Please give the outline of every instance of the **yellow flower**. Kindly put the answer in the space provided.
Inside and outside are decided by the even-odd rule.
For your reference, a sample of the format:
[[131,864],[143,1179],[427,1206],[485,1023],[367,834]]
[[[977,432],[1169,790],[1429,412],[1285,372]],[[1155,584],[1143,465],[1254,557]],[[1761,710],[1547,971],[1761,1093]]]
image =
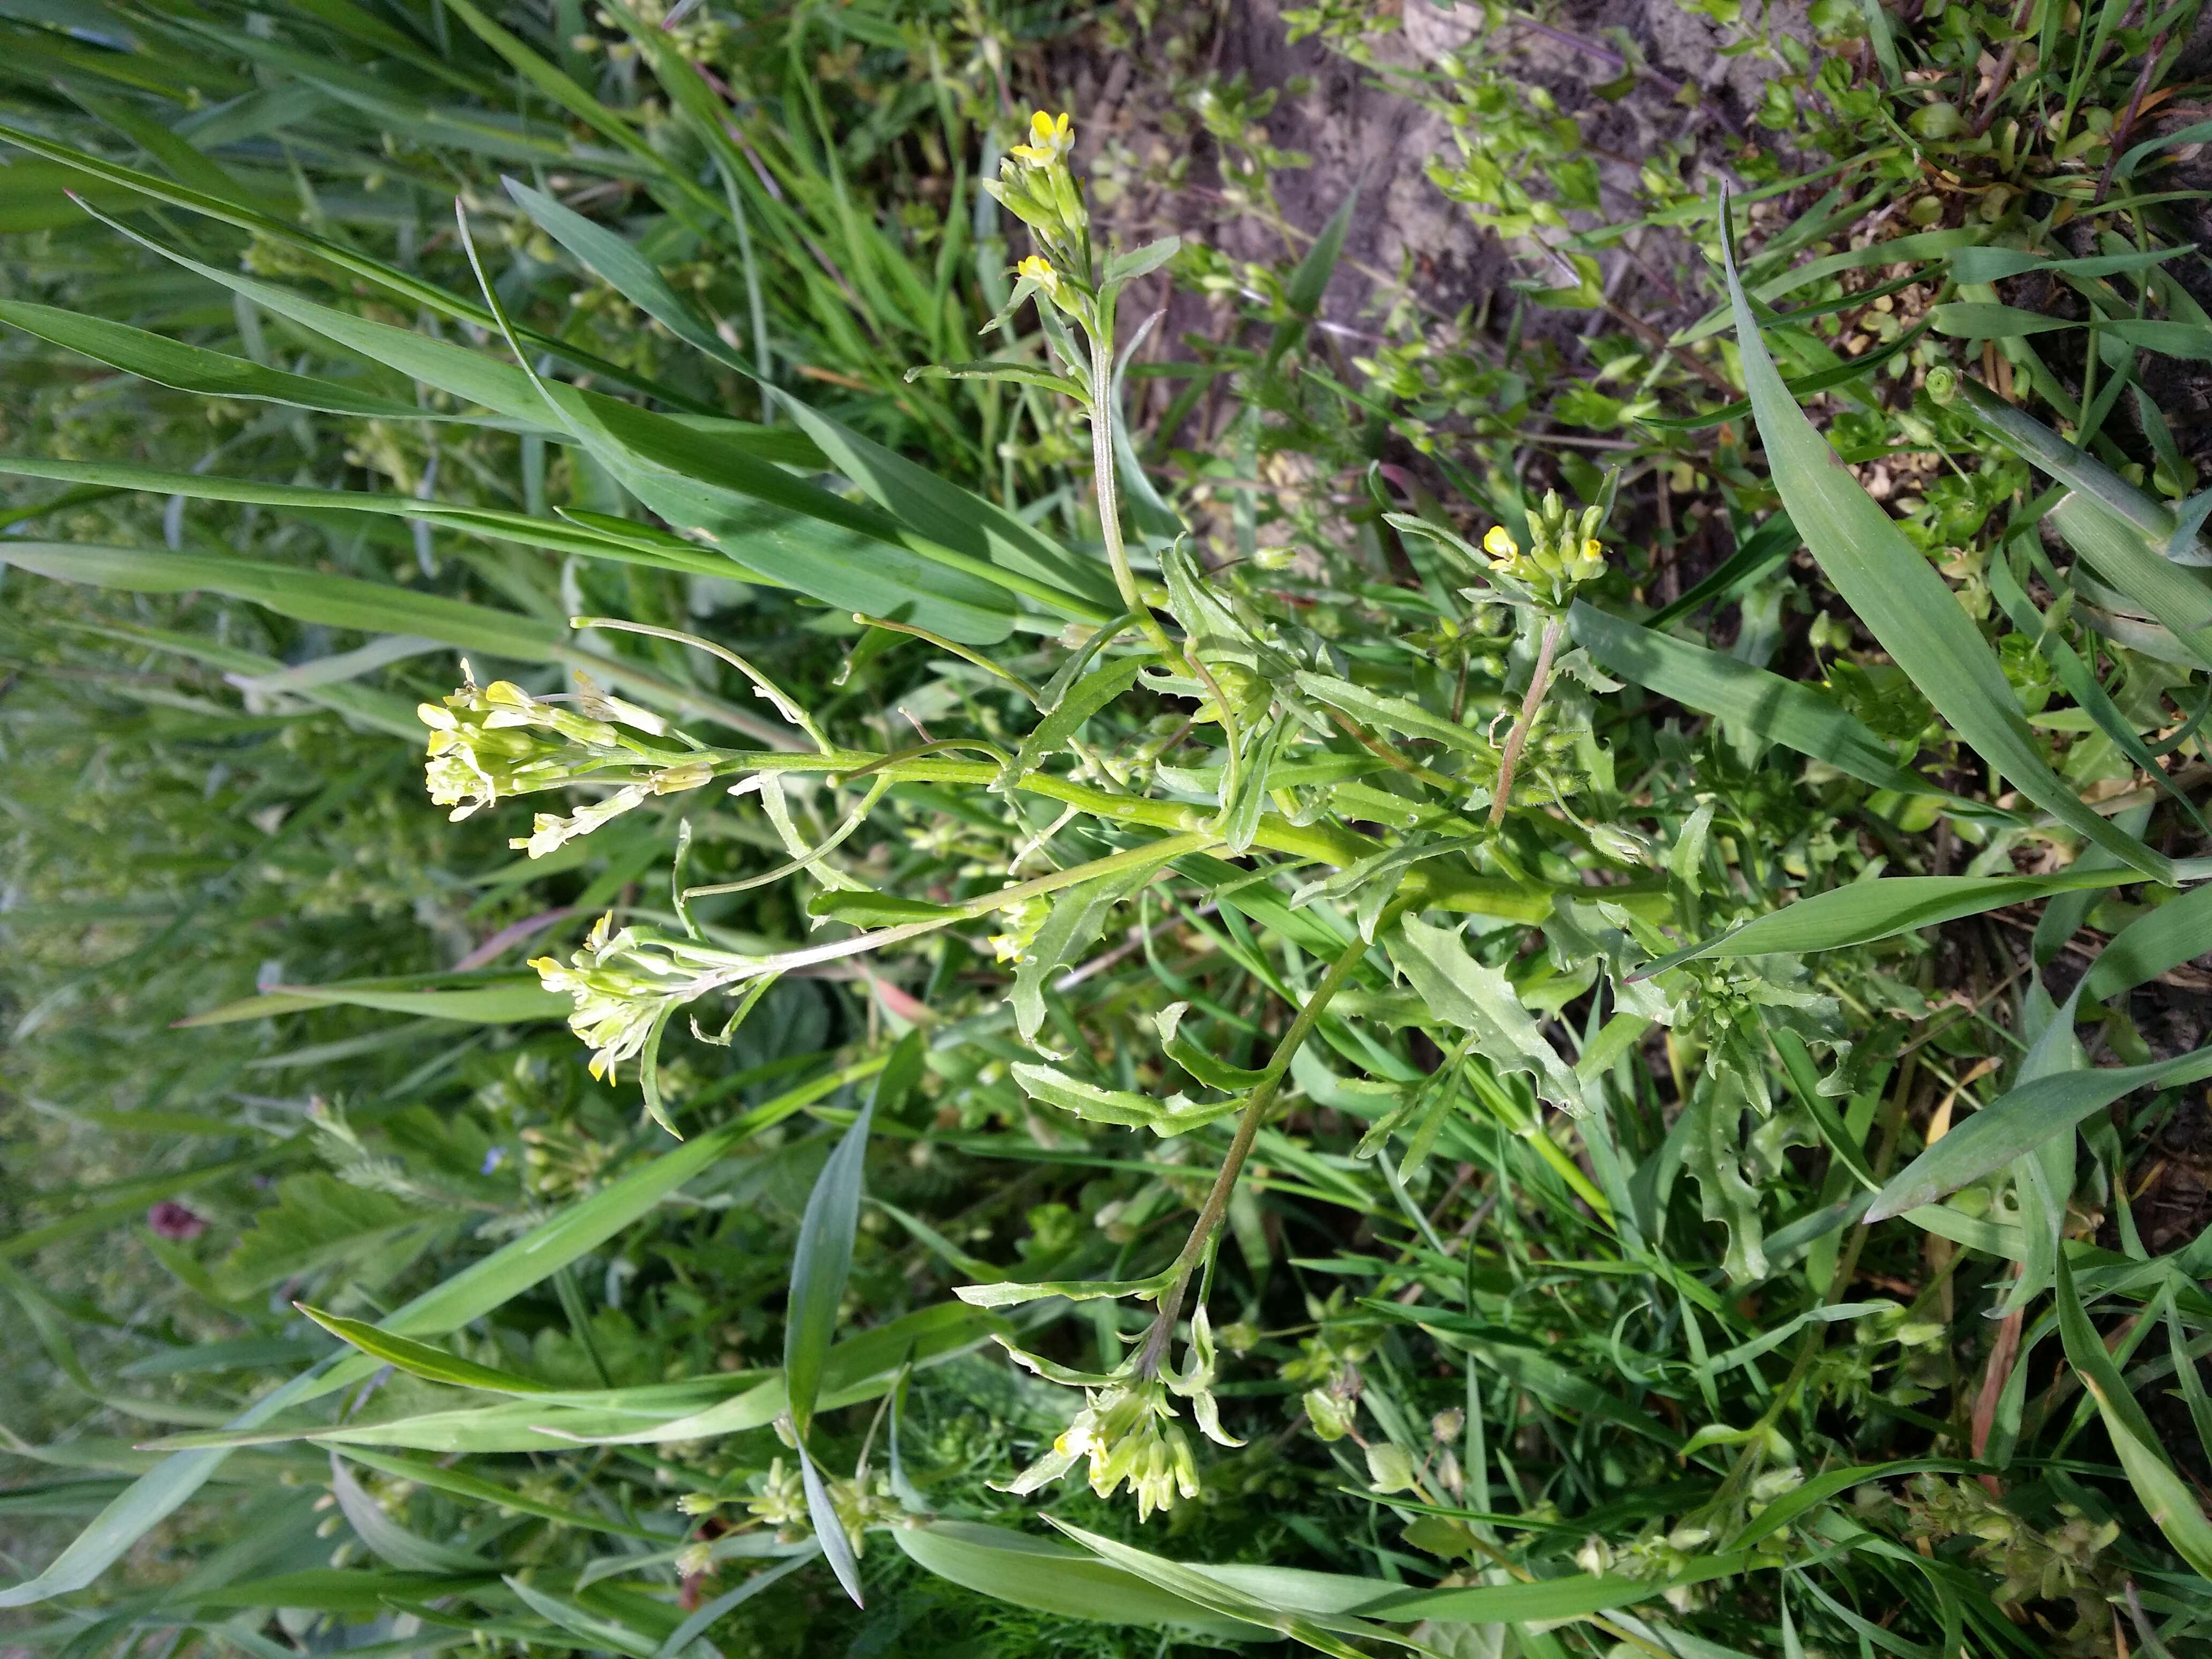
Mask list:
[[1073,137],[1071,115],[1062,112],[1055,120],[1042,110],[1033,112],[1030,126],[1030,143],[1012,146],[1011,154],[1036,166],[1045,167],[1061,161],[1073,149]]
[[1492,527],[1486,535],[1482,545],[1495,563],[1502,565],[1509,563],[1518,557],[1520,551],[1517,544],[1502,524]]
[[1017,268],[1017,275],[1036,284],[1048,296],[1057,298],[1060,282],[1059,274],[1050,262],[1040,256],[1033,254],[1022,258]]

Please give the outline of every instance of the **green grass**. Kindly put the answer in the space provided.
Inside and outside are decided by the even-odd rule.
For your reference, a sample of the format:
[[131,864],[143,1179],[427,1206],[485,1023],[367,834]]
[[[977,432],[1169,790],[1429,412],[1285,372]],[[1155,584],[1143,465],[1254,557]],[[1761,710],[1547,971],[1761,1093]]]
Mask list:
[[[1604,193],[1585,122],[1517,54],[1564,21],[1536,11],[1412,74],[1351,8],[1293,18],[1460,134],[1431,175],[1515,248],[1516,282],[1457,320],[1381,287],[1354,337],[1317,325],[1354,205],[1264,273],[1194,245],[1125,248],[1027,106],[1070,48],[1149,46],[1168,122],[1215,131],[1248,210],[1277,213],[1251,89],[1201,71],[1206,16],[1038,7],[515,7],[302,3],[267,12],[127,4],[12,23],[0,257],[6,404],[6,1184],[8,1637],[28,1651],[1163,1654],[1285,1638],[1316,1651],[1556,1655],[2210,1651],[2212,1260],[2186,1176],[2208,1155],[2192,963],[2208,951],[2199,718],[2212,686],[2195,434],[2168,391],[2212,352],[2183,169],[2192,6],[1815,6],[1812,45],[1723,3],[1694,7],[1770,72],[1763,104]],[[1565,34],[1608,96],[1673,95],[1630,47]],[[1136,327],[1162,280],[1215,295],[1209,327],[1170,342]]]

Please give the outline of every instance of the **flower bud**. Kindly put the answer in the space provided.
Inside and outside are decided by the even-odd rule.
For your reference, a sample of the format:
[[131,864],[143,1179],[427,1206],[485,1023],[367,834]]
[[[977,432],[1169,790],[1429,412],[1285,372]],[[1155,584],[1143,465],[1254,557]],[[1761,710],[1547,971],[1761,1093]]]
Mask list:
[[1060,298],[1060,281],[1058,272],[1048,260],[1040,256],[1033,254],[1023,258],[1016,267],[1018,276],[1023,279],[1033,283],[1049,298],[1056,301]]

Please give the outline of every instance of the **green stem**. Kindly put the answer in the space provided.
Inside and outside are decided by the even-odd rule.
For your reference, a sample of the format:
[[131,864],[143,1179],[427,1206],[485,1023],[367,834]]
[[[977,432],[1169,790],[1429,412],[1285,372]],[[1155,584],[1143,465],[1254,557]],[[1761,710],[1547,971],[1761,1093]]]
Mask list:
[[781,974],[899,944],[961,921],[970,921],[1090,880],[1139,869],[1148,864],[1165,865],[1178,857],[1206,851],[1221,844],[1218,836],[1206,830],[1192,830],[1006,887],[946,909],[943,914],[819,945],[756,958],[732,957],[730,969],[705,975],[690,995],[702,995],[726,986],[770,974]]
[[[1322,979],[1278,1047],[1261,1080],[1253,1087],[1221,1167],[1182,1250],[1173,1267],[1177,1277],[1162,1301],[1140,1356],[1137,1373],[1144,1377],[1155,1374],[1165,1356],[1191,1278],[1203,1261],[1209,1244],[1226,1214],[1237,1180],[1294,1056],[1316,1025],[1330,1000],[1348,980],[1370,947],[1367,939],[1356,934]],[[1377,938],[1411,907],[1411,900],[1399,900],[1386,911],[1376,925]]]
[[1563,634],[1563,619],[1555,616],[1547,624],[1530,684],[1503,752],[1495,797],[1492,802],[1489,822],[1493,830],[1500,825],[1508,807],[1517,766],[1530,731],[1547,691],[1553,659]]
[[1092,331],[1090,412],[1094,462],[1094,484],[1100,516],[1102,533],[1120,596],[1164,662],[1174,663],[1181,657],[1141,593],[1129,564],[1120,522],[1113,432],[1111,342],[1102,332]]
[[[939,752],[896,759],[878,752],[842,750],[815,754],[707,749],[670,759],[707,761],[719,777],[762,770],[794,775],[835,774],[847,781],[860,775],[890,778],[896,784],[936,783],[991,787],[1005,770],[998,762],[955,758]],[[1404,891],[1424,907],[1488,915],[1534,924],[1551,917],[1555,888],[1532,878],[1522,882],[1479,875],[1439,859],[1408,871]],[[1182,804],[1113,793],[1062,776],[1032,771],[1012,786],[1022,792],[1060,802],[1103,821],[1177,832],[1197,830],[1211,815]],[[1325,822],[1299,826],[1277,813],[1264,813],[1252,845],[1297,860],[1340,869],[1388,849],[1384,842]],[[1674,912],[1662,880],[1647,879],[1606,888],[1605,897],[1648,921],[1671,921]]]

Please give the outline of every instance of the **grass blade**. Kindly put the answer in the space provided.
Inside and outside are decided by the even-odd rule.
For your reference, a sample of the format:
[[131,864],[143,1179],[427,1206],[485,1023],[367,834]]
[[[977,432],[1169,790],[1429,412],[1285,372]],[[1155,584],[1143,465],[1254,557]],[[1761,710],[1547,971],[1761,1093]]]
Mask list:
[[1824,951],[1859,945],[2012,904],[2031,902],[2057,893],[2130,884],[2140,879],[2131,870],[2073,870],[2046,877],[1898,877],[1859,881],[1789,904],[1710,940],[1662,959],[1641,971],[1644,976],[1703,957],[1732,957]]
[[878,1107],[894,1112],[919,1077],[922,1062],[922,1038],[914,1031],[892,1048],[862,1110],[825,1163],[809,1196],[793,1252],[786,1323],[784,1367],[792,1415],[802,1438],[811,1423],[848,1278],[861,1199],[866,1153],[872,1120]]
[[2013,1090],[1954,1127],[1884,1186],[1866,1214],[1870,1224],[1925,1206],[2032,1152],[2055,1134],[2070,1133],[2076,1124],[2137,1088],[2172,1086],[2212,1077],[2212,1048],[2204,1048],[2166,1060],[2134,1066],[2067,1072],[2041,1078]]
[[2057,1263],[2056,1296],[2059,1328],[2066,1358],[2094,1401],[2135,1494],[2174,1550],[2202,1577],[2212,1581],[2212,1523],[2191,1489],[2160,1449],[2160,1437],[2082,1307],[2070,1269],[2062,1251]]
[[2212,949],[2212,884],[2200,885],[2134,920],[2112,939],[2081,982],[2081,997],[2088,1002],[2107,1002]]
[[475,1553],[424,1538],[399,1525],[362,1488],[335,1451],[330,1454],[331,1482],[339,1508],[362,1543],[380,1559],[401,1571],[435,1573],[465,1573],[488,1571],[487,1564]]
[[1255,1633],[1251,1624],[1210,1610],[1096,1557],[1006,1528],[939,1518],[921,1528],[895,1529],[891,1535],[902,1553],[925,1569],[957,1585],[1036,1612],[1109,1624],[1168,1626],[1218,1638],[1249,1640]]
[[2083,494],[2070,494],[2054,508],[2050,517],[2070,546],[2106,580],[2170,631],[2183,649],[2200,664],[2212,668],[2212,586],[2202,574],[2161,556],[2138,526],[2123,520]]
[[72,351],[169,387],[204,396],[266,401],[299,409],[389,419],[456,419],[402,401],[360,392],[332,381],[267,368],[246,359],[185,343],[132,326],[24,301],[0,301],[0,321]]
[[1696,711],[1731,721],[1786,747],[1820,760],[1877,787],[1912,794],[1943,794],[1937,787],[1900,767],[1888,745],[1850,712],[1816,690],[1723,653],[1660,633],[1577,600],[1568,619],[1573,636],[1607,671]]
[[1742,371],[1777,490],[1827,578],[1893,659],[1953,728],[2024,794],[2068,827],[2154,880],[2169,879],[2172,862],[2096,814],[2047,766],[1995,655],[1936,571],[1859,484],[1787,392],[1762,339],[1735,264],[1729,204],[1721,198],[1725,273],[1739,336]]
[[[841,1587],[857,1607],[866,1606],[860,1583],[858,1563],[853,1547],[820,1473],[802,1440],[796,1449],[800,1464],[803,1486],[810,1518],[823,1551]],[[855,1126],[856,1130],[865,1125],[868,1113],[864,1108],[861,1120]]]

